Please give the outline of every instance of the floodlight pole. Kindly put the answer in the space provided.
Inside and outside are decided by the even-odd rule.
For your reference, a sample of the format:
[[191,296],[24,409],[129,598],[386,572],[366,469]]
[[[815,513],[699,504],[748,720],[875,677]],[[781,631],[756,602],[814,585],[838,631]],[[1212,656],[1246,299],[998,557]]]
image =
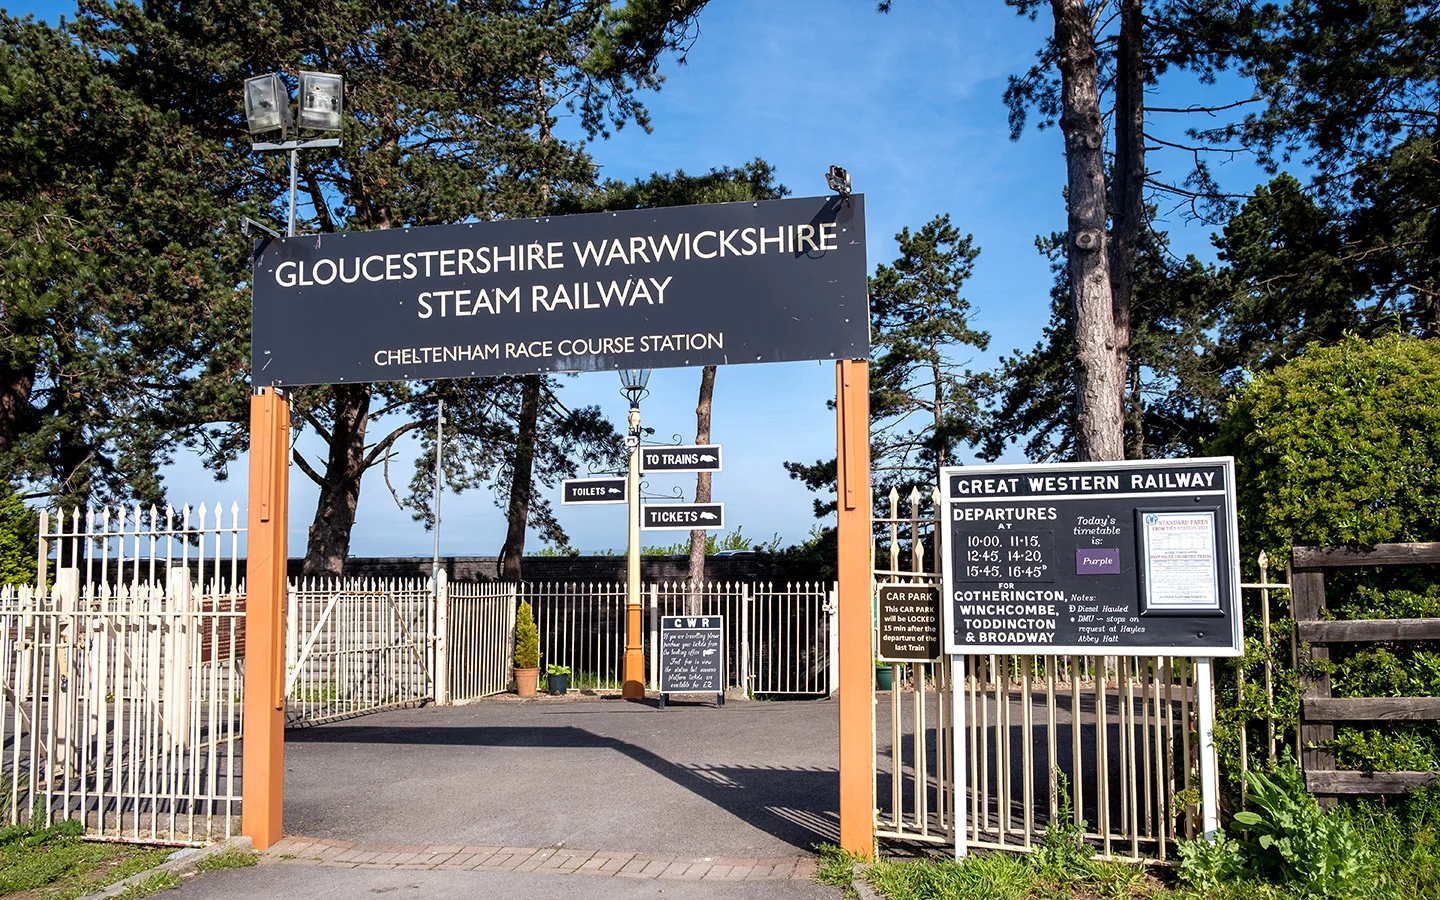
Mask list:
[[320,139],[273,142],[252,142],[252,150],[256,152],[270,152],[289,151],[289,207],[287,237],[295,236],[297,185],[298,151],[302,149],[336,148],[341,146],[341,138],[326,138]]

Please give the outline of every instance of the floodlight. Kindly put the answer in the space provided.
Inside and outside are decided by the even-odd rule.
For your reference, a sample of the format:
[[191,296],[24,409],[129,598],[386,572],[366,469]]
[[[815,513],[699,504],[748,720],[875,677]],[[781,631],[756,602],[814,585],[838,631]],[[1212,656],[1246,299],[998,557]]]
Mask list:
[[852,193],[850,175],[845,169],[838,166],[831,165],[826,174],[826,182],[830,189],[834,191],[842,198],[848,197]]
[[272,73],[247,79],[244,84],[244,105],[249,130],[252,134],[276,130],[287,130],[292,124],[288,90],[277,74]]
[[334,74],[300,71],[299,123],[302,127],[322,131],[338,132],[342,130],[343,90],[343,77]]

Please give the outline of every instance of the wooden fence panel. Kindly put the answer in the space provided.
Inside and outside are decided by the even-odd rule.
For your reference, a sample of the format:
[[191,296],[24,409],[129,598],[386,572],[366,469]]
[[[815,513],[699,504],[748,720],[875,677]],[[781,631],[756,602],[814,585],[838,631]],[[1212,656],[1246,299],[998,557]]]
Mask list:
[[[1440,563],[1440,543],[1381,544],[1373,548],[1323,547],[1294,547],[1292,553],[1293,608],[1304,660],[1312,662],[1331,660],[1330,644],[1440,640],[1440,618],[1331,621],[1323,619],[1326,606],[1325,577],[1326,569],[1378,565],[1423,565]],[[1417,721],[1440,721],[1440,697],[1333,698],[1329,673],[1302,675],[1300,727],[1301,759],[1309,791],[1321,795],[1398,793],[1436,783],[1440,772],[1361,772],[1336,770],[1336,757],[1331,745],[1335,735],[1334,723]]]

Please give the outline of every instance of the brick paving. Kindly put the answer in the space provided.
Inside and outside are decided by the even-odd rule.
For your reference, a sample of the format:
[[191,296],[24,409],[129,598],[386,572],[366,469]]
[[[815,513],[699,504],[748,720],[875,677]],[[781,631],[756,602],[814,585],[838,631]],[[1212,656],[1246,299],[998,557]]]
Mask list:
[[261,855],[261,864],[295,864],[350,868],[426,869],[537,872],[592,877],[621,877],[653,880],[720,881],[791,879],[810,880],[819,864],[813,856],[750,858],[725,857],[683,858],[669,855],[582,850],[565,847],[512,847],[445,845],[366,846],[344,841],[293,836],[281,840]]

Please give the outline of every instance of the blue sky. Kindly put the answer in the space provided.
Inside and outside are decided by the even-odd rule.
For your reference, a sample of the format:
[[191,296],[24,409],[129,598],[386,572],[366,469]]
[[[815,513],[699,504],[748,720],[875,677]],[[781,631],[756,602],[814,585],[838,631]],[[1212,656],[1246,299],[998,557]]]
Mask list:
[[[632,127],[590,148],[605,177],[627,179],[680,169],[694,173],[763,156],[794,196],[824,195],[824,170],[833,163],[851,170],[855,190],[866,194],[869,267],[894,260],[894,234],[946,212],[982,251],[964,292],[975,311],[973,325],[992,334],[991,352],[975,357],[974,366],[989,366],[1000,354],[1035,344],[1048,317],[1049,264],[1034,248],[1035,237],[1064,228],[1064,163],[1058,130],[1031,131],[1012,143],[1001,97],[1008,76],[1026,70],[1049,25],[1020,17],[998,0],[899,0],[889,15],[876,14],[874,0],[716,0],[701,15],[700,32],[684,66],[667,63],[665,88],[645,98],[655,126],[651,135]],[[834,363],[725,366],[717,375],[712,437],[724,446],[725,469],[715,477],[714,499],[725,502],[727,523],[758,539],[802,540],[814,523],[810,494],[781,468],[784,460],[811,461],[834,456]],[[365,477],[351,549],[354,555],[430,555],[434,537],[395,505],[378,468]],[[443,555],[494,555],[505,537],[503,515],[487,490],[444,497],[440,548]],[[641,413],[658,438],[693,440],[699,369],[656,370]],[[217,484],[194,460],[181,459],[166,473],[170,496],[177,503],[244,501],[244,461],[232,468],[236,478]],[[581,551],[624,550],[624,507],[593,508],[561,507],[561,521]],[[573,405],[597,404],[622,429],[627,406],[613,372],[569,377],[563,395]],[[292,469],[291,553],[300,555],[317,491],[298,470]],[[1176,249],[1207,256],[1209,228],[1170,220]],[[391,463],[392,481],[402,491],[411,476],[412,444]],[[1243,161],[1219,173],[1245,190],[1260,177]],[[74,4],[40,4],[14,8],[53,21]],[[655,491],[694,487],[694,477],[651,479]],[[647,543],[672,543],[685,532],[648,532]],[[1163,170],[1167,161],[1156,155],[1149,166]],[[1196,96],[1195,88],[1183,87],[1186,103]],[[1182,105],[1168,92],[1165,105]],[[313,441],[301,448],[317,456]]]

